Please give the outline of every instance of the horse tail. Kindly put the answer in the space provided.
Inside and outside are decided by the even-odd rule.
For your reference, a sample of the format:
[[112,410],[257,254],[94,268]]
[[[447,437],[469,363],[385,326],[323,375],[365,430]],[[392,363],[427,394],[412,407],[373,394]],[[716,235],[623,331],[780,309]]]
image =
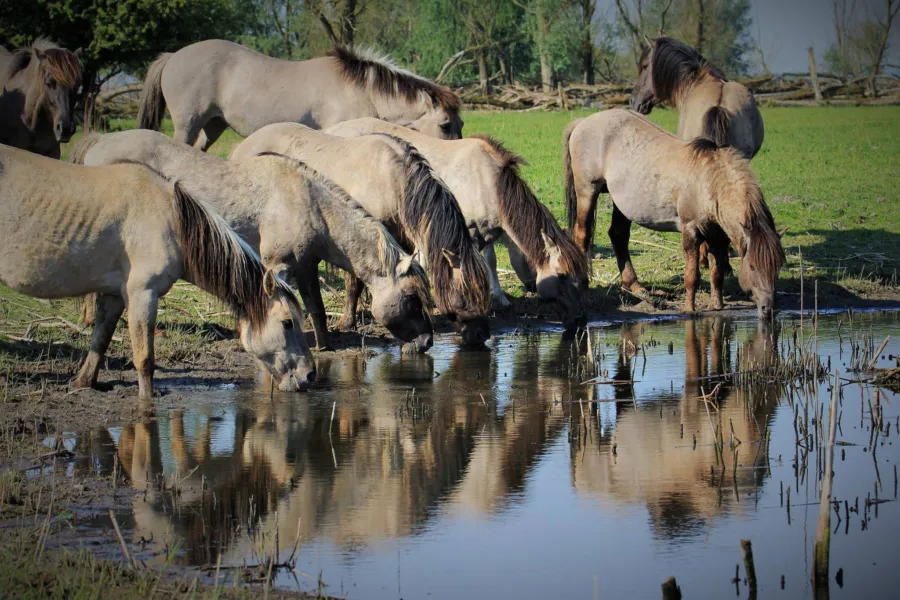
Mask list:
[[162,53],[148,68],[141,95],[138,116],[139,128],[159,131],[162,122],[166,106],[166,102],[161,87],[161,79],[163,71],[172,53]]
[[731,114],[726,110],[720,106],[716,106],[709,109],[704,116],[703,129],[703,136],[715,142],[718,147],[725,147],[729,145],[729,137]]
[[84,136],[77,142],[68,160],[70,163],[83,165],[87,154],[100,140],[101,136],[100,134],[93,133]]
[[576,119],[568,124],[564,130],[563,143],[563,148],[565,171],[565,196],[567,224],[571,235],[574,229],[574,226],[577,213],[577,196],[575,191],[574,176],[569,145],[571,135],[575,128],[583,119]]

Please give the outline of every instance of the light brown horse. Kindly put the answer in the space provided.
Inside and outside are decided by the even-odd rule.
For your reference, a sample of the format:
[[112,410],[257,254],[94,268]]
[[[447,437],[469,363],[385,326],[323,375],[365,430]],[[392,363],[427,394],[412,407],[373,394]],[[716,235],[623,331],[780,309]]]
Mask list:
[[[276,152],[297,159],[333,180],[390,230],[396,239],[407,242],[407,250],[415,249],[421,263],[427,266],[438,309],[455,324],[467,345],[480,345],[490,337],[487,315],[490,303],[490,282],[487,268],[470,235],[456,199],[450,191],[434,173],[429,163],[415,148],[402,139],[385,135],[376,135],[347,139],[326,134],[296,123],[278,123],[261,128],[234,149],[231,160],[241,160],[263,152]],[[351,275],[347,287],[347,303],[339,327],[351,327],[355,324],[356,306],[362,288],[358,279]]]
[[181,277],[220,299],[238,318],[242,345],[278,380],[280,390],[306,390],[315,378],[315,365],[302,333],[302,309],[288,286],[264,268],[258,256],[224,222],[201,203],[145,167],[131,164],[91,168],[63,163],[0,145],[0,236],[5,242],[0,248],[0,281],[18,292],[35,297],[56,298],[98,293],[98,316],[89,353],[74,382],[77,387],[93,386],[119,318],[126,307],[141,400],[151,398],[154,366],[154,336],[158,302]]
[[347,138],[376,133],[388,133],[410,142],[422,153],[456,197],[471,234],[483,251],[491,272],[494,302],[498,308],[510,306],[498,281],[493,243],[504,237],[511,261],[519,276],[528,289],[535,290],[543,299],[556,301],[564,328],[571,330],[583,325],[586,320],[578,282],[587,278],[587,263],[585,255],[562,229],[548,209],[540,203],[518,170],[525,160],[489,137],[473,137],[461,140],[439,140],[409,129],[371,118],[340,123],[325,132]]
[[143,89],[139,117],[140,127],[158,130],[167,105],[172,116],[175,139],[206,151],[229,126],[245,137],[269,123],[298,122],[316,129],[322,129],[342,121],[369,116],[412,127],[432,136],[451,139],[461,138],[463,123],[459,115],[459,99],[451,91],[399,67],[390,59],[366,50],[337,46],[326,56],[304,61],[285,61],[266,56],[234,43],[222,40],[206,40],[188,46],[173,54],[162,54],[149,68]]
[[687,143],[634,112],[616,109],[601,112],[570,124],[565,133],[564,150],[567,216],[576,242],[586,253],[590,250],[594,231],[597,200],[599,193],[608,192],[613,202],[613,211],[609,234],[617,259],[623,286],[640,296],[647,293],[639,284],[630,260],[628,245],[632,221],[653,230],[681,232],[685,262],[686,310],[693,313],[699,278],[698,252],[701,241],[708,241],[713,259],[711,270],[713,309],[723,309],[723,283],[728,263],[728,244],[733,244],[742,257],[739,276],[740,287],[752,294],[760,315],[769,316],[775,308],[775,286],[778,273],[785,260],[778,233],[757,181],[747,162],[733,148],[720,148],[704,137]]
[[670,104],[679,111],[678,136],[686,140],[706,136],[720,146],[730,146],[736,149],[748,160],[755,156],[763,142],[764,132],[763,121],[751,91],[739,83],[727,80],[721,71],[702,57],[696,50],[679,41],[661,36],[645,47],[638,65],[639,74],[630,99],[632,108],[644,115],[649,114],[656,103]]
[[80,48],[73,52],[59,47],[48,40],[41,38],[29,46],[20,48],[11,53],[0,47],[0,143],[9,145],[54,158],[60,158],[60,143],[68,142],[75,130],[74,109],[81,80]]
[[327,320],[319,283],[318,265],[323,260],[359,276],[372,290],[372,315],[402,342],[414,342],[418,351],[425,352],[432,344],[432,325],[429,312],[431,300],[426,277],[418,263],[398,245],[389,232],[334,183],[291,158],[275,154],[256,156],[240,161],[227,161],[173,140],[161,133],[139,129],[83,138],[74,149],[72,159],[90,165],[107,164],[126,159],[146,164],[172,178],[177,178],[186,190],[204,199],[253,247],[258,249],[266,266],[290,277],[296,283],[312,320],[319,349],[329,348]]

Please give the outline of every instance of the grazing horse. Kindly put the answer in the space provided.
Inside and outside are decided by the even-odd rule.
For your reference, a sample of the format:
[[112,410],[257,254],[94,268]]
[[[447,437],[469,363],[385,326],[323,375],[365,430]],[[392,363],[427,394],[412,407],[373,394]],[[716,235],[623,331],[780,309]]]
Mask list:
[[[423,258],[433,285],[437,308],[457,326],[466,344],[480,345],[490,337],[487,315],[490,303],[490,281],[487,268],[470,235],[456,199],[417,150],[402,139],[381,134],[350,139],[332,136],[296,123],[279,123],[266,126],[250,136],[233,151],[232,160],[237,160],[265,152],[276,152],[298,160],[333,180],[390,230],[396,239],[407,241]],[[339,326],[351,327],[355,324],[356,306],[362,288],[357,278],[350,276],[347,288],[347,305]]]
[[0,249],[0,281],[21,293],[35,297],[54,298],[99,293],[98,310],[90,351],[75,381],[76,387],[92,387],[120,316],[126,307],[141,400],[151,398],[154,366],[154,335],[158,301],[181,277],[218,298],[237,316],[243,347],[269,371],[282,390],[306,390],[316,377],[315,365],[301,330],[302,309],[289,287],[263,266],[257,254],[203,204],[193,199],[179,184],[172,185],[146,167],[130,164],[90,168],[63,163],[0,145],[0,235],[6,242]]
[[757,154],[763,142],[764,131],[762,118],[751,91],[739,83],[728,81],[720,70],[706,60],[694,49],[674,39],[661,36],[645,48],[641,56],[638,67],[639,74],[630,99],[631,107],[642,114],[649,114],[656,103],[672,104],[679,112],[678,137],[688,140],[706,136],[720,146],[732,146],[748,160]]
[[586,279],[588,266],[585,255],[562,229],[548,209],[540,203],[519,172],[519,167],[525,161],[493,139],[476,136],[461,140],[438,140],[409,129],[371,118],[340,123],[325,132],[347,138],[376,133],[387,133],[408,141],[426,158],[457,199],[470,231],[487,259],[492,278],[493,297],[498,309],[510,306],[498,281],[494,241],[505,238],[512,264],[526,288],[537,291],[542,298],[556,301],[564,327],[570,331],[584,324],[585,316],[578,282]]
[[163,54],[149,67],[142,94],[139,116],[140,127],[158,130],[167,105],[172,116],[175,139],[206,151],[228,126],[245,137],[269,123],[298,122],[319,130],[346,120],[364,117],[375,117],[415,128],[429,135],[450,139],[461,139],[463,123],[459,115],[459,98],[449,90],[399,67],[390,59],[368,51],[337,46],[326,56],[304,61],[287,61],[268,57],[240,45],[222,40],[206,40],[188,46],[173,54]]
[[74,109],[81,80],[80,48],[73,52],[60,48],[42,37],[29,46],[20,48],[11,53],[0,47],[0,143],[9,145],[53,158],[60,158],[60,143],[68,142],[75,131]]
[[679,139],[638,114],[615,108],[572,123],[566,130],[564,148],[567,216],[577,244],[588,253],[593,237],[598,193],[608,192],[613,202],[613,211],[609,234],[616,256],[624,287],[639,295],[647,294],[639,284],[630,260],[628,245],[632,221],[655,231],[681,231],[685,264],[686,310],[693,313],[699,278],[698,252],[701,241],[708,241],[713,262],[711,269],[713,308],[723,309],[723,283],[728,263],[728,245],[733,243],[742,257],[739,276],[740,287],[752,294],[760,316],[769,316],[775,308],[775,283],[785,257],[773,219],[747,161],[731,148],[720,148],[704,137],[689,142]]
[[265,264],[277,273],[285,273],[295,281],[312,320],[319,350],[329,347],[326,315],[319,285],[318,264],[323,260],[357,275],[372,291],[372,315],[402,342],[413,342],[420,353],[432,345],[432,325],[428,311],[431,301],[426,276],[416,261],[401,248],[385,228],[370,216],[340,188],[313,170],[288,157],[273,154],[252,157],[242,161],[227,161],[175,141],[161,133],[144,130],[131,130],[86,138],[76,146],[72,159],[90,165],[106,164],[124,159],[140,162],[158,170],[170,178],[177,178],[185,190],[205,199],[251,246],[258,249]]

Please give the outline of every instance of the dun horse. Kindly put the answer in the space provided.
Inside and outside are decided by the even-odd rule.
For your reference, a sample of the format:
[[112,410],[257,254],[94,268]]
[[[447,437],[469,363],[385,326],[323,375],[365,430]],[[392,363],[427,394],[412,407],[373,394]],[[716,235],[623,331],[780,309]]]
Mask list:
[[81,79],[80,48],[73,53],[59,47],[45,39],[38,39],[30,46],[20,48],[11,53],[0,47],[0,143],[9,145],[53,158],[60,158],[60,143],[68,142],[75,130],[74,109]]
[[626,110],[608,110],[574,122],[566,129],[564,149],[567,215],[576,242],[586,253],[590,250],[595,224],[595,212],[599,193],[608,191],[614,204],[609,234],[616,255],[624,286],[638,295],[647,294],[639,284],[630,260],[628,245],[632,221],[653,230],[681,232],[685,263],[686,311],[695,311],[695,295],[699,282],[698,256],[700,242],[707,241],[710,247],[713,308],[723,309],[723,284],[728,264],[729,241],[742,256],[739,277],[741,287],[752,294],[761,317],[770,315],[775,307],[775,283],[785,257],[773,219],[747,161],[731,148],[720,148],[704,137],[688,142],[681,140],[637,114]]
[[145,167],[131,164],[92,168],[70,165],[0,145],[0,235],[6,242],[0,249],[0,280],[16,291],[35,297],[54,298],[99,293],[98,310],[90,351],[74,382],[77,387],[93,386],[122,311],[126,308],[141,399],[151,398],[154,366],[154,336],[158,301],[180,277],[219,298],[238,317],[241,340],[245,348],[273,375],[282,390],[306,390],[315,378],[315,366],[302,333],[302,310],[291,289],[263,266],[258,256],[221,220],[177,185],[172,185]]
[[175,141],[160,133],[143,130],[132,130],[85,138],[75,149],[73,160],[95,165],[127,159],[147,164],[171,178],[177,178],[186,190],[204,198],[249,243],[259,250],[265,264],[276,271],[292,277],[310,314],[319,349],[328,348],[327,321],[319,283],[318,264],[323,260],[357,275],[372,291],[372,313],[394,336],[404,342],[414,342],[418,351],[425,352],[432,344],[432,326],[428,310],[431,301],[427,280],[420,266],[396,242],[383,226],[372,218],[340,188],[314,171],[292,159],[279,155],[256,156],[242,161],[225,161]]
[[336,47],[326,56],[304,61],[285,61],[269,57],[228,41],[208,40],[190,45],[173,54],[162,54],[149,68],[143,90],[139,115],[140,128],[158,129],[167,105],[173,120],[175,139],[207,150],[229,126],[245,137],[269,123],[298,122],[321,130],[342,121],[364,117],[374,117],[415,128],[429,135],[450,139],[461,138],[463,123],[459,115],[459,100],[452,92],[395,65],[393,61],[368,51]]
[[587,262],[585,256],[560,227],[548,209],[540,203],[519,172],[523,159],[490,138],[476,137],[456,141],[438,140],[409,129],[369,118],[343,123],[328,129],[326,133],[348,137],[379,133],[388,133],[410,142],[422,153],[456,197],[469,229],[479,246],[483,248],[492,276],[493,298],[499,308],[510,306],[497,279],[494,242],[505,238],[514,268],[526,287],[539,293],[541,297],[558,302],[564,327],[571,330],[583,325],[585,318],[578,282],[587,278]]
[[[434,172],[429,164],[415,148],[399,138],[377,135],[348,139],[332,136],[297,123],[280,123],[266,126],[250,136],[233,151],[232,161],[264,152],[277,152],[299,160],[333,180],[387,227],[398,240],[404,240],[415,248],[434,285],[436,305],[459,329],[465,343],[475,345],[483,343],[490,335],[487,314],[490,302],[490,282],[487,268],[470,235],[456,199]],[[355,323],[356,305],[362,289],[358,279],[350,275],[345,312],[339,326],[352,327]]]
[[686,140],[706,136],[720,146],[730,146],[736,149],[748,160],[755,156],[763,143],[764,131],[762,118],[752,93],[743,85],[727,80],[721,71],[707,61],[694,49],[674,39],[660,36],[643,50],[638,67],[639,73],[630,101],[632,108],[644,115],[649,114],[656,103],[672,104],[679,112],[678,136]]

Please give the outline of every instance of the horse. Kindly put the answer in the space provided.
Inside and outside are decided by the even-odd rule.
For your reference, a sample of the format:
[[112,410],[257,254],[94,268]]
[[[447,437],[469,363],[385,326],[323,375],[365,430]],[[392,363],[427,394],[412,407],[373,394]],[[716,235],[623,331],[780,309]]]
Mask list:
[[[334,181],[388,228],[396,239],[405,241],[422,257],[434,286],[434,296],[438,309],[458,328],[466,345],[480,345],[491,336],[487,316],[490,303],[490,281],[487,268],[470,235],[456,199],[434,172],[425,158],[412,146],[400,138],[383,135],[374,135],[351,139],[335,137],[296,123],[279,123],[266,126],[255,132],[234,149],[231,160],[238,160],[264,152],[277,152],[301,161]],[[338,326],[347,328],[355,325],[356,305],[362,289],[357,278],[349,276],[345,311]]]
[[662,36],[645,47],[638,64],[638,76],[630,100],[631,108],[646,116],[657,102],[671,104],[679,111],[678,137],[687,140],[706,136],[720,146],[732,146],[748,160],[757,154],[763,142],[764,132],[763,121],[751,91],[739,83],[727,80],[721,71],[702,57],[696,50],[679,41]]
[[106,164],[124,159],[137,161],[179,180],[184,189],[205,199],[249,244],[260,252],[264,264],[295,282],[312,321],[318,350],[330,348],[325,310],[319,285],[318,264],[323,260],[357,275],[372,291],[372,315],[400,341],[414,343],[417,351],[424,352],[431,346],[433,329],[428,309],[431,304],[428,282],[422,269],[414,259],[401,248],[387,230],[335,184],[313,170],[290,158],[272,153],[237,161],[227,161],[173,140],[161,133],[144,130],[131,130],[98,136],[90,136],[80,141],[71,159],[89,165]]
[[75,131],[74,109],[81,80],[81,47],[74,52],[61,48],[43,37],[29,45],[10,52],[0,46],[0,143],[16,147],[52,158],[60,158],[60,144],[68,142]]
[[322,129],[342,121],[371,116],[415,128],[429,135],[449,139],[461,139],[463,123],[459,115],[459,98],[449,90],[399,67],[388,57],[380,56],[370,50],[336,46],[326,56],[304,61],[286,61],[269,57],[237,44],[222,40],[206,40],[185,47],[173,54],[164,53],[149,67],[141,97],[139,116],[139,127],[158,130],[167,105],[172,116],[175,139],[207,150],[229,126],[245,137],[267,124],[282,122],[299,122],[316,129]]
[[325,133],[346,137],[354,137],[376,133],[388,133],[412,143],[429,162],[457,199],[472,236],[485,255],[491,276],[493,301],[498,308],[510,307],[499,282],[493,244],[501,238],[505,239],[513,266],[526,288],[539,294],[542,298],[556,301],[565,329],[572,330],[584,325],[586,319],[578,282],[587,277],[588,266],[586,256],[562,229],[548,209],[542,205],[522,177],[519,168],[526,161],[489,136],[474,136],[460,140],[439,140],[409,129],[371,118],[366,118],[342,123],[327,129]]
[[609,193],[613,203],[612,221],[608,232],[615,252],[624,287],[642,297],[647,293],[639,284],[630,259],[628,244],[632,221],[653,230],[681,232],[685,264],[686,310],[694,313],[699,276],[698,256],[700,242],[707,241],[710,247],[713,309],[724,308],[722,285],[728,264],[729,242],[738,249],[741,257],[739,280],[742,289],[752,294],[760,316],[771,316],[775,308],[775,288],[778,272],[786,260],[780,239],[758,183],[746,160],[732,148],[724,148],[703,137],[689,142],[680,139],[636,113],[614,108],[571,123],[566,129],[564,140],[566,207],[569,226],[579,247],[588,253],[593,237],[598,193]]
[[73,384],[77,387],[94,387],[104,355],[123,311],[128,307],[128,323],[141,400],[153,397],[154,336],[158,302],[181,277],[216,297],[237,317],[242,345],[279,383],[280,390],[307,390],[316,377],[315,363],[301,331],[302,308],[290,288],[270,270],[265,269],[258,255],[203,203],[196,200],[177,183],[173,184],[142,165],[122,164],[91,168],[63,163],[0,144],[0,234],[7,243],[0,248],[0,281],[14,290],[33,297],[56,298],[99,293],[97,320],[93,333],[90,350]]

